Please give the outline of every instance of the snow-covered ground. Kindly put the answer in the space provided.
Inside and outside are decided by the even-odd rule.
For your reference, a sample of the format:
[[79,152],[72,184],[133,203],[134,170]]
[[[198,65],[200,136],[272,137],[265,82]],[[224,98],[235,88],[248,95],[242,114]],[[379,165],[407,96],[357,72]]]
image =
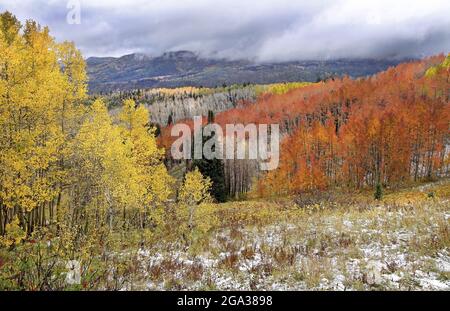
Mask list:
[[349,212],[321,213],[264,226],[242,226],[222,229],[209,238],[206,248],[195,252],[186,248],[166,247],[161,251],[156,248],[139,250],[139,259],[144,273],[141,280],[132,285],[136,288],[146,290],[181,289],[197,290],[202,289],[233,290],[450,290],[450,282],[449,207],[446,200],[424,202],[418,211],[409,205],[399,206],[375,206],[362,213]]

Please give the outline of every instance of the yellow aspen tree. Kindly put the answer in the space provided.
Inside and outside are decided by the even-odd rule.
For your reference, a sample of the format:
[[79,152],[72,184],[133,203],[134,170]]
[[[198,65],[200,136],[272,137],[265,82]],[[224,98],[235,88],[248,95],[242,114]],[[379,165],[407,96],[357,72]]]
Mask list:
[[145,194],[145,188],[140,184],[139,172],[132,157],[130,143],[123,140],[121,136],[121,129],[117,126],[113,125],[105,104],[100,100],[95,100],[75,140],[74,146],[76,151],[74,171],[72,172],[77,180],[75,193],[82,194],[73,199],[75,204],[81,204],[80,209],[90,208],[103,215],[112,229],[115,215],[124,208],[138,207],[139,199]]
[[204,177],[198,169],[199,168],[195,168],[195,170],[187,173],[184,179],[184,181],[179,191],[178,199],[180,204],[181,211],[183,215],[187,216],[187,224],[189,229],[192,230],[196,224],[194,221],[197,207],[203,203],[207,203],[211,201],[210,191],[212,183],[209,177]]
[[74,181],[73,177],[70,173],[70,161],[73,150],[73,138],[79,129],[79,125],[83,116],[86,112],[86,108],[83,101],[87,98],[87,82],[86,65],[80,51],[76,49],[72,42],[65,42],[56,45],[56,49],[59,65],[61,69],[63,78],[62,81],[60,99],[56,112],[56,122],[63,136],[63,143],[59,146],[58,155],[58,171],[59,173],[57,183],[57,197],[52,203],[50,210],[50,219],[54,221],[54,215],[59,215],[58,210],[60,209],[61,201],[64,200],[63,196],[68,197],[71,185]]
[[157,223],[161,221],[162,211],[159,207],[169,199],[174,181],[167,171],[166,167],[162,161],[164,156],[164,149],[158,147],[155,135],[155,128],[149,125],[149,111],[142,106],[137,106],[133,100],[125,100],[123,106],[122,110],[119,116],[119,122],[125,142],[131,147],[131,155],[138,171],[138,176],[139,182],[145,189],[145,193],[140,199],[140,203],[143,214],[141,218],[141,227],[145,227],[149,215],[153,221]]
[[0,126],[2,130],[0,162],[0,200],[2,219],[2,231],[13,215],[19,215],[21,225],[31,231],[35,225],[44,225],[46,221],[46,210],[55,196],[54,187],[58,173],[56,166],[58,149],[64,140],[60,130],[56,125],[56,111],[61,101],[61,90],[63,79],[55,50],[55,41],[50,37],[48,28],[43,28],[32,21],[27,21],[22,33],[20,24],[12,14],[7,12],[0,15],[1,32],[0,36],[1,90]]

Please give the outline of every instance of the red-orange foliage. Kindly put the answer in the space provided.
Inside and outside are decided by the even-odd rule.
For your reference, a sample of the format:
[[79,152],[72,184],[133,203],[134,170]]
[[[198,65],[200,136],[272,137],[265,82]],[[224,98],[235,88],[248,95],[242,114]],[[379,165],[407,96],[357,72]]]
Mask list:
[[448,70],[431,77],[424,77],[425,70],[435,64],[443,61],[443,55],[418,62],[403,64],[368,79],[331,81],[322,85],[323,92],[303,99],[308,95],[294,92],[287,95],[301,98],[294,105],[305,107],[303,111],[289,111],[290,120],[301,119],[297,127],[283,142],[280,169],[268,174],[259,181],[258,189],[261,195],[300,192],[338,185],[355,187],[372,186],[379,182],[388,185],[397,185],[413,179],[428,178],[448,173],[448,147],[450,118]]
[[215,120],[218,124],[235,123],[278,123],[282,132],[286,137],[282,143],[280,167],[264,176],[258,183],[258,189],[262,195],[298,192],[324,188],[337,185],[355,187],[372,186],[378,183],[389,185],[395,185],[410,181],[448,173],[448,155],[450,114],[449,99],[450,93],[449,70],[441,70],[433,76],[425,76],[426,70],[432,66],[442,63],[445,57],[441,55],[418,61],[405,63],[368,78],[354,80],[347,77],[314,84],[294,90],[282,95],[267,95],[261,98],[254,104],[249,104],[218,114]]

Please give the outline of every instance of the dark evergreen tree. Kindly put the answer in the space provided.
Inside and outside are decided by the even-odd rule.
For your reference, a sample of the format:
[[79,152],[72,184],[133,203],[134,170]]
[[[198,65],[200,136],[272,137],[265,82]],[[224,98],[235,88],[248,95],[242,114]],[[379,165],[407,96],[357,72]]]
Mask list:
[[210,160],[204,159],[199,160],[194,160],[193,165],[194,168],[197,167],[203,176],[207,176],[211,179],[212,183],[211,194],[217,202],[225,202],[227,199],[225,188],[225,178],[223,161],[219,159],[214,159]]
[[377,200],[381,200],[383,195],[382,186],[380,183],[377,183],[374,195],[374,198]]
[[[211,194],[214,199],[218,202],[226,202],[227,198],[225,187],[225,177],[224,164],[222,159],[206,159],[203,154],[203,159],[197,159],[193,160],[192,165],[192,169],[195,169],[197,167],[203,176],[207,176],[211,179],[212,183]],[[203,146],[205,142],[212,138],[215,134],[208,137],[203,137],[202,146]],[[211,118],[213,122],[214,116],[211,110],[211,115],[208,111],[208,122]],[[215,151],[214,149],[211,151]]]

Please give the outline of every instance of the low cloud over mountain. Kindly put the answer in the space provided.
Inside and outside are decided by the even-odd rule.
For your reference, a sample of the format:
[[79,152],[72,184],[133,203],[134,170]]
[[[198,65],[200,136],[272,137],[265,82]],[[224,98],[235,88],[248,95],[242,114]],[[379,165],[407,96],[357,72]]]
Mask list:
[[23,20],[30,17],[50,26],[58,40],[74,40],[86,56],[117,56],[129,53],[140,52],[151,55],[159,55],[166,51],[188,50],[196,51],[204,56],[234,59],[249,59],[263,61],[279,61],[346,58],[391,58],[416,57],[450,51],[450,2],[446,0],[410,1],[359,1],[355,0],[317,1],[262,0],[256,1],[228,0],[190,0],[186,1],[166,0],[131,0],[127,1],[81,0],[81,25],[69,25],[66,21],[68,1],[38,0],[1,0],[0,10],[10,9]]

